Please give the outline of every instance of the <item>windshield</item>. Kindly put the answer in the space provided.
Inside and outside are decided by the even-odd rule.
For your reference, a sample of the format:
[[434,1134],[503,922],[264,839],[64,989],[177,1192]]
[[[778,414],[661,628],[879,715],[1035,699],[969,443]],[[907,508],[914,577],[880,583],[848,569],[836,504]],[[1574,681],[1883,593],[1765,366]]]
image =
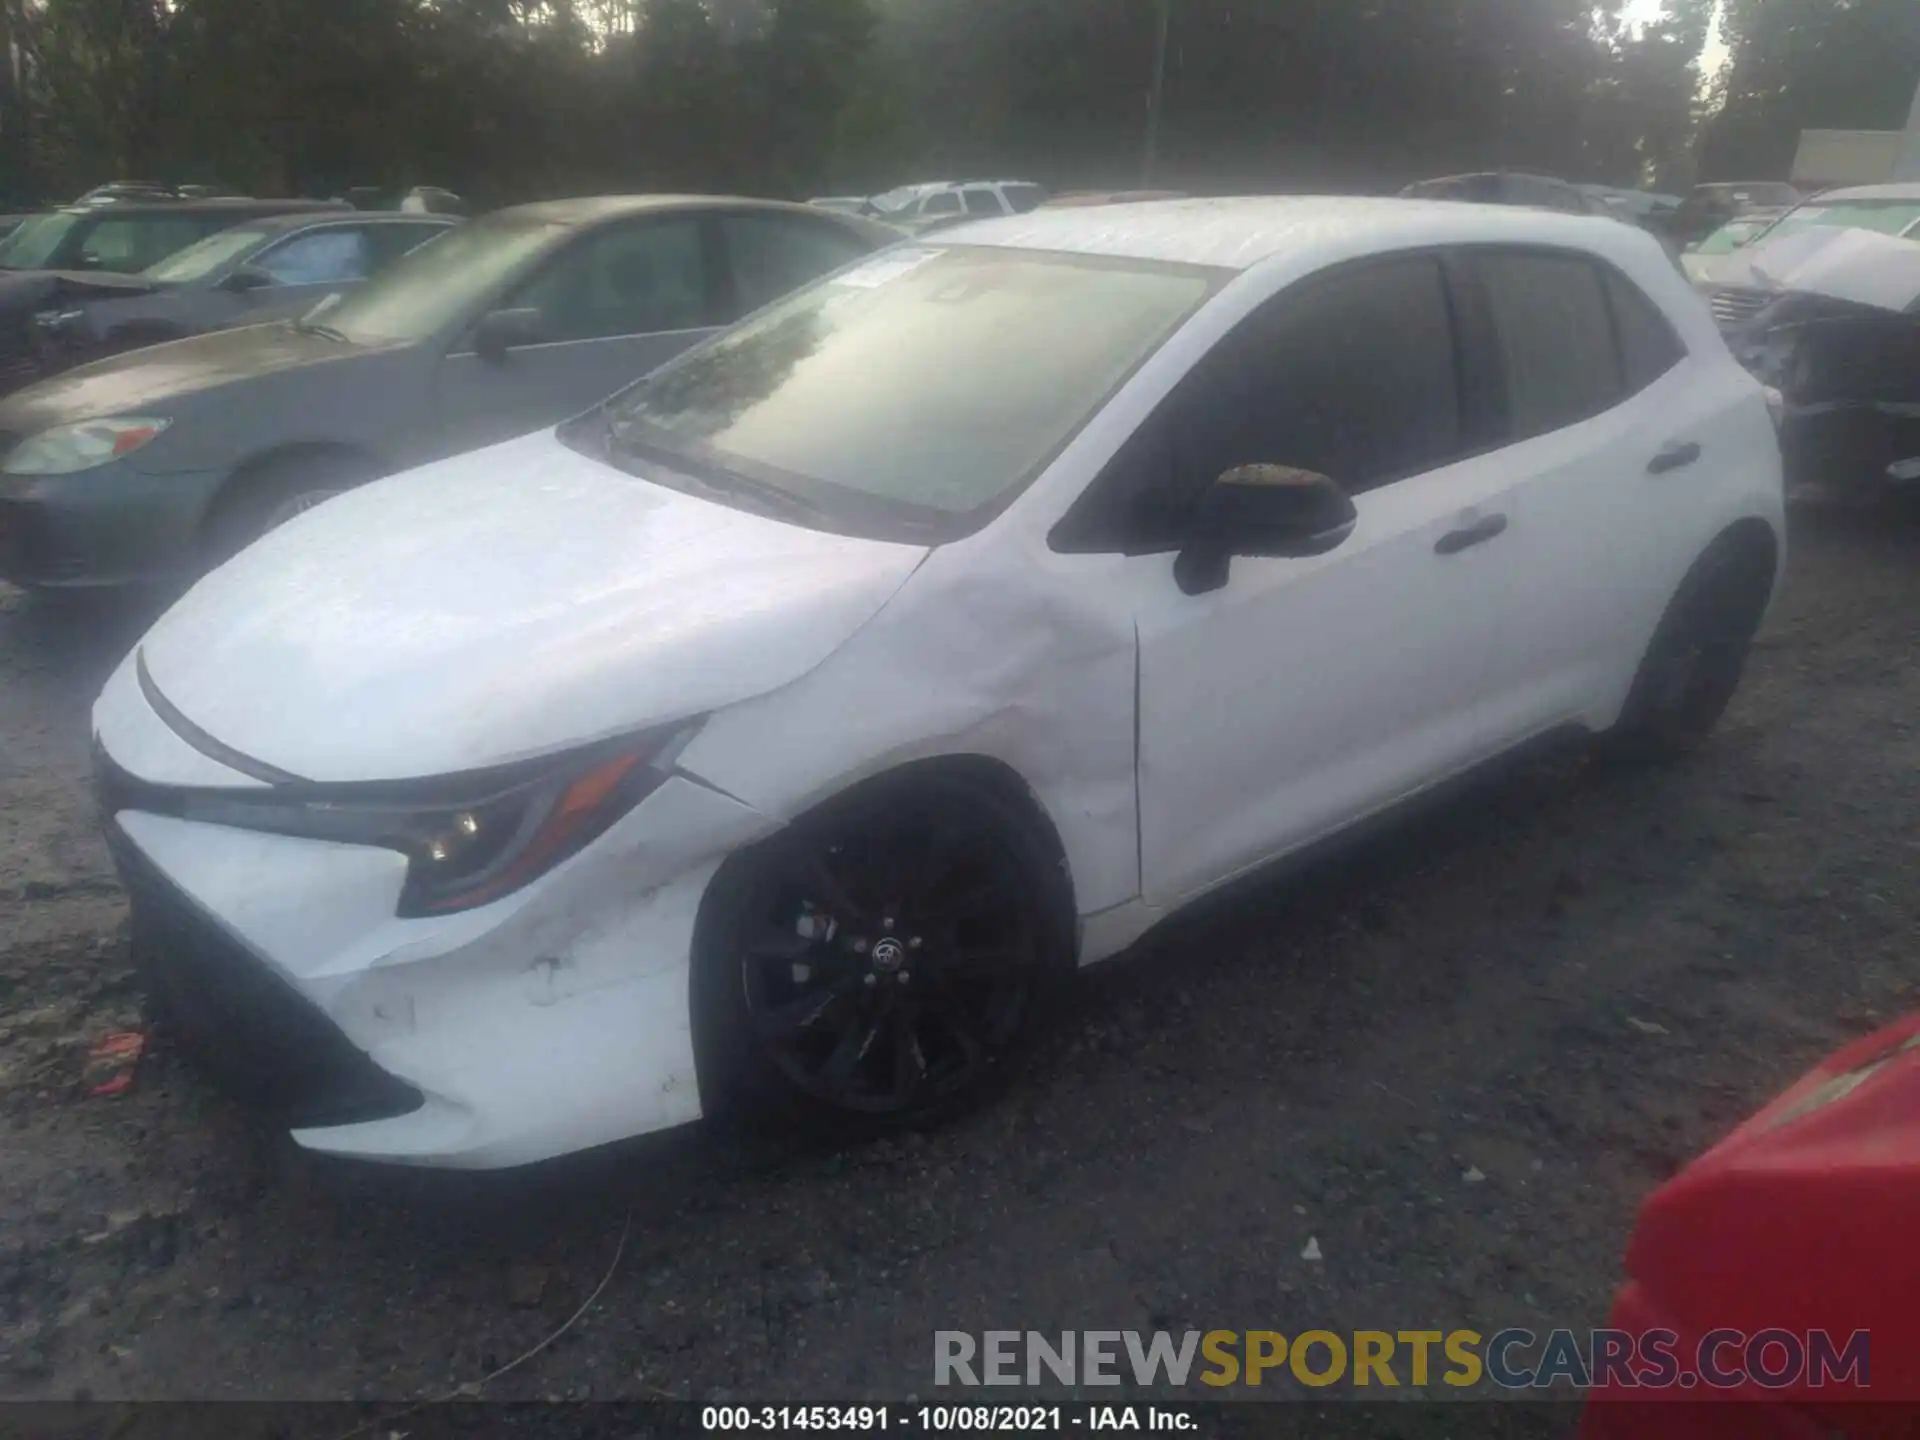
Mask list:
[[740,494],[775,491],[808,509],[875,533],[963,533],[1034,477],[1110,395],[1209,295],[1220,273],[1200,268],[982,247],[891,248],[796,295],[685,355],[607,404],[606,437],[612,457],[654,458]]
[[56,213],[30,217],[0,245],[0,269],[31,269],[47,267],[66,239],[83,217],[66,213]]
[[354,342],[373,344],[393,341],[414,342],[432,336],[482,304],[499,286],[569,229],[564,225],[500,217],[457,227],[404,256],[378,277],[353,292],[325,316],[327,327]]
[[1693,253],[1701,255],[1725,255],[1746,244],[1774,223],[1771,219],[1761,218],[1732,221],[1725,225],[1694,247]]
[[205,278],[232,259],[268,238],[265,232],[241,229],[218,232],[199,241],[141,272],[141,278],[160,284],[182,284]]
[[1820,227],[1865,229],[1888,235],[1899,236],[1920,225],[1920,198],[1846,201],[1823,204],[1817,201],[1798,207],[1763,233],[1767,242]]

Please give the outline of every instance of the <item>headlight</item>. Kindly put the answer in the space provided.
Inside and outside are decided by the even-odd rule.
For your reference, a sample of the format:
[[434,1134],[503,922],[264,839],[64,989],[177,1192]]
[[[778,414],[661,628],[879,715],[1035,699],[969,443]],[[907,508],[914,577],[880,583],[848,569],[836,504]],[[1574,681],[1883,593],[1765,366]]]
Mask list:
[[63,475],[92,469],[141,450],[170,426],[169,419],[146,417],[113,417],[55,427],[29,437],[8,455],[0,472],[16,475]]
[[310,798],[197,795],[182,807],[183,818],[240,828],[398,850],[409,859],[408,873],[396,913],[408,919],[474,909],[512,893],[582,850],[660,785],[695,727],[681,725],[530,769],[395,787],[340,786]]

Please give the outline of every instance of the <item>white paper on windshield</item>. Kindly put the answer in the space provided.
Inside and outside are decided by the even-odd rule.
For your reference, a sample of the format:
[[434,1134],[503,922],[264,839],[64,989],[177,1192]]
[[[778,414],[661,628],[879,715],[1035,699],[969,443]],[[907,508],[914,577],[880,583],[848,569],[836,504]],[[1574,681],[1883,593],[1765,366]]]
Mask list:
[[915,247],[885,252],[834,278],[833,284],[870,289],[879,288],[919,268],[945,252],[937,249]]

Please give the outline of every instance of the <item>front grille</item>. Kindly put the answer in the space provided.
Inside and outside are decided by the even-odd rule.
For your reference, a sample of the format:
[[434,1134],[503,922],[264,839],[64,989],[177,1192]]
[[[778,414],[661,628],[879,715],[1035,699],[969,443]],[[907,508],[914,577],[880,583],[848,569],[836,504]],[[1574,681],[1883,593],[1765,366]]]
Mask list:
[[[134,955],[163,1034],[171,1037],[218,1082],[244,1100],[274,1113],[293,1129],[347,1124],[407,1114],[424,1103],[420,1092],[382,1070],[315,1007],[208,916],[152,864],[108,815],[105,819],[110,847],[132,903]],[[96,745],[101,797],[107,806],[126,788]]]
[[1719,289],[1710,296],[1709,304],[1716,321],[1723,327],[1737,326],[1753,318],[1775,298],[1772,293],[1764,290],[1741,287]]

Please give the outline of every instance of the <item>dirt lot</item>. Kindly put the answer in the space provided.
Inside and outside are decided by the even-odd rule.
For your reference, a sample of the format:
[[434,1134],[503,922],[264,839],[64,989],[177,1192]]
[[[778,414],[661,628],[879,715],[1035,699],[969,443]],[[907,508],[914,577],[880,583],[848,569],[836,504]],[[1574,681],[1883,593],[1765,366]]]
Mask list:
[[406,1398],[470,1382],[548,1335],[603,1278],[626,1226],[625,1253],[601,1296],[566,1338],[486,1391],[496,1397],[900,1398],[929,1392],[934,1329],[1578,1327],[1602,1322],[1636,1204],[1660,1179],[1827,1050],[1920,1001],[1920,665],[1920,529],[1827,507],[1798,514],[1789,591],[1718,743],[1691,765],[1658,774],[1602,775],[1562,762],[1529,771],[1355,856],[1188,923],[1090,979],[1075,1018],[1008,1101],[932,1136],[841,1153],[777,1155],[697,1134],[512,1176],[424,1176],[321,1164],[237,1113],[163,1052],[120,1099],[89,1098],[78,1083],[87,1040],[136,1022],[121,899],[93,830],[84,785],[87,704],[140,621],[127,611],[49,607],[0,590],[0,1396]]

